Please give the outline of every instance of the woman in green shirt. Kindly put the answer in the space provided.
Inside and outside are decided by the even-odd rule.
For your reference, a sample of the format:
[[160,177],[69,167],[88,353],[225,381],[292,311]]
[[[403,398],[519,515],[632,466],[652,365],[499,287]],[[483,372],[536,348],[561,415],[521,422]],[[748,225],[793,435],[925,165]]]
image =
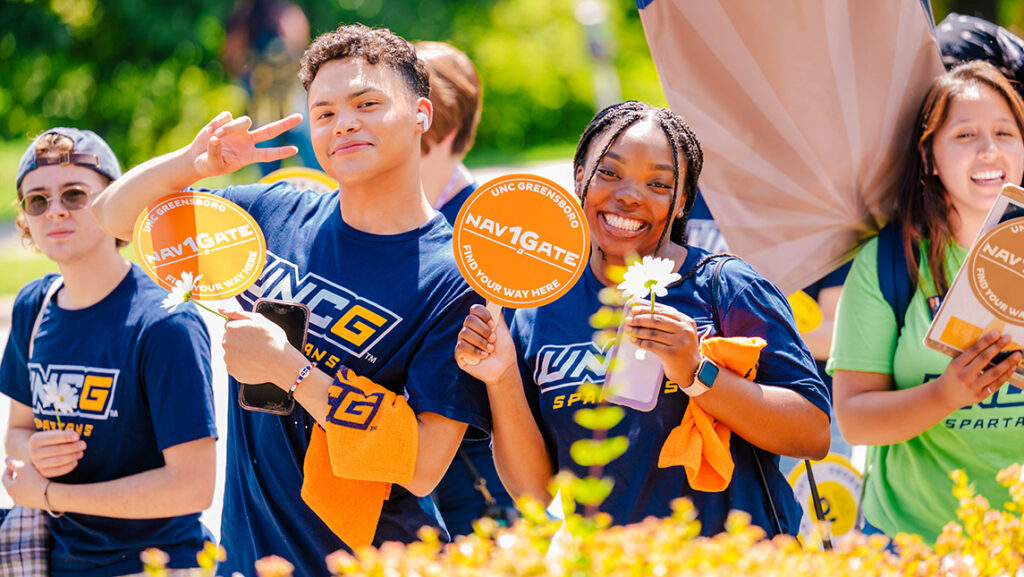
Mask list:
[[914,533],[933,543],[945,524],[956,519],[950,471],[963,468],[980,493],[998,508],[1009,499],[1008,491],[994,480],[996,472],[1021,458],[1019,439],[1024,430],[1024,393],[1005,382],[1022,356],[1018,351],[992,367],[988,364],[1011,340],[994,332],[984,336],[953,360],[921,343],[933,317],[929,298],[945,294],[1004,183],[1020,184],[1024,175],[1024,102],[998,70],[985,62],[973,62],[954,69],[934,81],[918,117],[913,144],[918,151],[902,175],[894,217],[903,229],[902,247],[912,264],[907,270],[914,291],[901,329],[878,284],[878,239],[870,241],[856,257],[839,303],[829,370],[834,372],[835,411],[844,437],[854,444],[871,445],[863,503],[865,532]]

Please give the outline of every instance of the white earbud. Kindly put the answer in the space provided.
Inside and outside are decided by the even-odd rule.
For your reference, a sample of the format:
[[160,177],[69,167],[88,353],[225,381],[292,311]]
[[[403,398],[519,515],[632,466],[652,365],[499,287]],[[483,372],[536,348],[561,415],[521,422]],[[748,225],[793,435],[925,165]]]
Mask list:
[[423,131],[426,132],[429,128],[429,118],[427,114],[419,111],[416,115],[418,123]]

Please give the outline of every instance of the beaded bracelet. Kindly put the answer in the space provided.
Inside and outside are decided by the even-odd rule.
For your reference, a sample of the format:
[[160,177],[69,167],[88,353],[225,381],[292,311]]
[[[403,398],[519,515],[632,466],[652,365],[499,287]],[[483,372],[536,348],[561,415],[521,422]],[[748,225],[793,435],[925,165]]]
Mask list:
[[295,381],[291,386],[287,394],[287,398],[289,402],[293,402],[293,396],[295,391],[303,380],[309,375],[316,363],[315,362],[309,364],[299,371],[298,375]]
[[57,518],[63,516],[65,512],[54,513],[48,499],[48,490],[53,481],[48,480],[44,488],[43,494],[45,507],[48,514],[53,518]]

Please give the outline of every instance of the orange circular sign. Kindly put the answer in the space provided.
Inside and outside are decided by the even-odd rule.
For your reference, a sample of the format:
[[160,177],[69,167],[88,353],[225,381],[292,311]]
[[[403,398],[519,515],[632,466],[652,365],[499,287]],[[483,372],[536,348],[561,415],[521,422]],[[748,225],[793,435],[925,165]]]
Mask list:
[[1024,291],[1019,290],[1024,279],[1024,253],[1019,252],[1019,247],[1024,246],[1024,219],[1013,219],[996,226],[979,239],[975,248],[972,252],[968,268],[971,288],[979,302],[999,319],[1017,325],[1024,325]]
[[327,174],[320,170],[304,167],[286,167],[272,172],[260,179],[259,183],[273,183],[281,181],[286,181],[299,190],[310,190],[320,193],[332,192],[339,187],[338,182]]
[[144,211],[135,224],[133,240],[138,261],[150,277],[167,290],[171,290],[184,273],[191,273],[195,281],[192,296],[199,300],[216,300],[239,294],[257,280],[263,269],[266,258],[266,244],[262,232],[253,218],[236,204],[223,198],[202,192],[181,192],[164,197]]
[[588,262],[590,237],[585,216],[577,200],[556,183],[546,178],[525,174],[512,174],[491,180],[474,192],[463,205],[454,224],[453,243],[458,267],[471,286],[490,301],[511,308],[537,307],[552,302],[567,292],[580,277]]

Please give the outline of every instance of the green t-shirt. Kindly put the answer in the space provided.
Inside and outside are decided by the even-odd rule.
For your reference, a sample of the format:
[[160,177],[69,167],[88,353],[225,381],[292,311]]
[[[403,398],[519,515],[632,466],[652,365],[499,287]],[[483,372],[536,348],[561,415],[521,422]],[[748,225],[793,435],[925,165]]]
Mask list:
[[[869,473],[866,480],[863,504],[865,518],[888,535],[904,532],[921,535],[927,542],[934,543],[946,523],[956,520],[957,502],[952,495],[952,482],[948,474],[956,468],[964,469],[980,495],[986,497],[994,508],[1001,508],[1009,499],[1008,490],[995,481],[996,473],[1012,463],[1024,461],[1021,439],[1024,432],[1024,395],[1020,389],[1004,384],[997,393],[980,403],[957,410],[923,433],[905,442],[870,447],[868,454]],[[924,281],[915,293],[907,310],[904,328],[898,339],[895,315],[880,291],[877,268],[877,239],[873,239],[860,250],[845,282],[838,308],[828,372],[847,370],[892,374],[898,389],[911,388],[940,376],[951,361],[950,357],[926,347],[923,341],[932,319],[926,299],[936,291],[926,262],[921,263],[920,271]],[[947,252],[946,267],[951,280],[966,258],[967,250],[953,244]]]

